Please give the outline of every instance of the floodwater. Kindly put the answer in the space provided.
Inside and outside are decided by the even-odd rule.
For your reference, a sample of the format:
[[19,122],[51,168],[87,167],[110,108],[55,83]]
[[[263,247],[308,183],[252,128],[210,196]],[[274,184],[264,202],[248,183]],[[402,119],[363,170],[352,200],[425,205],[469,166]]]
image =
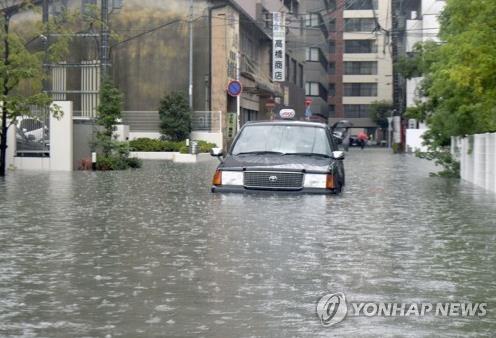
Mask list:
[[[13,173],[0,183],[0,337],[221,337],[412,336],[490,336],[496,333],[496,196],[457,180],[429,177],[428,173],[434,169],[431,163],[406,155],[392,155],[380,149],[352,150],[346,159],[347,185],[342,196],[274,195],[214,195],[208,191],[216,160],[197,164],[175,164],[168,162],[146,162],[143,169],[123,172]],[[323,327],[316,313],[316,303],[324,294],[343,292],[348,301],[420,303],[459,302],[487,303],[487,315],[482,317],[410,316],[406,317],[350,316],[335,326]]]

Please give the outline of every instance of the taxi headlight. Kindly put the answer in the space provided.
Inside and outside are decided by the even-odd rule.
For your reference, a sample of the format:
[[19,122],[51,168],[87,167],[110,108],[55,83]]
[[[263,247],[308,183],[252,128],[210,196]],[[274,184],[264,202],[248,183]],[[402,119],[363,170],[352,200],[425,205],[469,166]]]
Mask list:
[[326,183],[327,175],[325,174],[305,174],[304,181],[304,187],[307,188],[326,188]]
[[243,185],[243,172],[231,171],[222,171],[222,185],[235,185],[239,186]]

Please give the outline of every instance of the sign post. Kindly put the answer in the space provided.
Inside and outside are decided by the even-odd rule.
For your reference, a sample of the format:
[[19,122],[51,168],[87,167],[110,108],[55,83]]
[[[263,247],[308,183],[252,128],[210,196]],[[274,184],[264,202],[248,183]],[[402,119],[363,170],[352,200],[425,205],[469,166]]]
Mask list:
[[273,61],[272,66],[272,78],[274,82],[284,82],[286,77],[286,71],[285,46],[286,42],[285,38],[286,34],[285,19],[285,14],[281,12],[273,12],[273,46],[272,57]]

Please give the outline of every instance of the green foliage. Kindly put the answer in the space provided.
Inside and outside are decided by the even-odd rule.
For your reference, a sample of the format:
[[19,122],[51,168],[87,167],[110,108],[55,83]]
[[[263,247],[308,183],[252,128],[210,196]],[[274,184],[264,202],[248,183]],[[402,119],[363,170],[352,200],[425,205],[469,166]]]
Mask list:
[[153,152],[168,151],[173,152],[177,152],[186,143],[183,141],[179,141],[179,142],[163,140],[146,138],[138,138],[129,142],[130,148],[134,151]]
[[[138,138],[129,142],[130,149],[134,151],[142,151],[146,152],[148,151],[153,152],[168,151],[185,153],[189,153],[189,148],[184,141],[171,141],[154,139],[146,138]],[[215,144],[200,140],[201,141],[197,141],[198,147],[200,153],[209,153],[212,148],[216,147]]]
[[427,41],[423,43],[418,43],[413,47],[413,51],[406,56],[400,57],[394,65],[395,70],[405,78],[409,79],[422,76],[427,72],[429,68],[436,60],[435,53],[439,46],[438,44],[432,41]]
[[456,175],[456,165],[445,153],[444,148],[449,144],[451,136],[459,136],[496,131],[496,41],[495,37],[496,17],[496,2],[475,0],[448,0],[440,18],[441,26],[440,37],[443,42],[436,45],[432,42],[428,44],[419,45],[418,60],[422,60],[419,68],[424,76],[420,90],[425,99],[417,103],[416,107],[408,111],[408,115],[427,122],[429,130],[424,136],[425,143],[432,154],[431,158]]
[[393,108],[393,103],[386,101],[376,101],[372,102],[369,108],[369,117],[379,126],[384,129],[388,128],[388,122],[387,117],[391,115],[391,112]]
[[159,114],[161,123],[160,124],[161,131],[164,137],[164,138],[175,141],[180,141],[184,140],[188,137],[191,130],[191,112],[185,96],[180,93],[173,92],[173,93],[167,95],[160,101]]
[[102,149],[103,155],[108,156],[112,150],[112,135],[114,131],[114,127],[121,116],[121,112],[123,99],[123,96],[119,90],[109,81],[105,81],[102,85],[100,92],[100,104],[97,109],[97,113],[96,124],[103,127],[103,131],[99,131],[97,134],[97,145]]
[[139,139],[132,140],[129,142],[130,148],[134,151],[151,152],[153,152],[168,151],[164,149],[166,149],[167,141],[159,140],[160,139],[141,138],[137,138]]
[[444,169],[437,173],[432,173],[429,175],[434,176],[456,178],[460,178],[460,163],[453,157],[448,149],[444,148],[442,150],[427,152],[416,152],[416,157],[427,159],[435,162],[435,164],[443,167]]
[[112,141],[110,146],[111,150],[108,154],[102,154],[97,156],[96,169],[99,170],[124,170],[130,168],[140,168],[142,165],[142,161],[136,158],[129,157],[130,148],[128,142],[122,142]]
[[200,140],[196,142],[198,142],[199,152],[202,153],[210,153],[211,150],[216,147],[216,144],[207,142],[202,140]]

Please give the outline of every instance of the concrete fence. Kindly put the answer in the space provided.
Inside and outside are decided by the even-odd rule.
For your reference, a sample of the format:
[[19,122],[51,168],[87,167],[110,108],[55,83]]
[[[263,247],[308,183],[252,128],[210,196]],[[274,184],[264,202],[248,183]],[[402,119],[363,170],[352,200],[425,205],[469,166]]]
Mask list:
[[496,192],[496,133],[480,134],[470,135],[466,137],[452,137],[451,148],[451,153],[460,161],[461,171],[461,178],[487,190]]

